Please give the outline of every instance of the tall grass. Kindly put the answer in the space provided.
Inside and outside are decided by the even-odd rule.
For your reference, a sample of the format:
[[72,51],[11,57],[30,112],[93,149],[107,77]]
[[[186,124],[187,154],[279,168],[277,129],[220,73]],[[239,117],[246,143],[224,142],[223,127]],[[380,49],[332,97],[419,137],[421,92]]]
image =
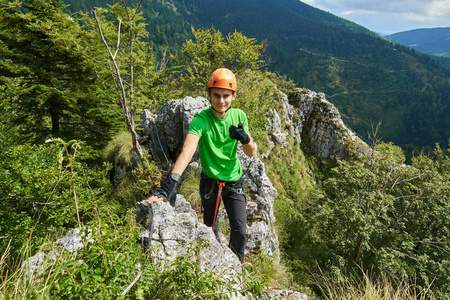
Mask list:
[[139,230],[130,211],[124,219],[113,216],[109,219],[99,218],[89,224],[92,235],[82,248],[75,253],[61,250],[54,256],[49,255],[42,265],[42,270],[30,273],[28,264],[24,263],[30,255],[26,247],[22,248],[23,254],[21,260],[12,265],[8,263],[14,261],[9,252],[9,246],[0,256],[0,300],[11,299],[145,299],[227,299],[230,294],[237,292],[249,295],[258,295],[263,289],[263,282],[253,279],[248,271],[243,273],[247,275],[242,281],[231,275],[235,272],[231,269],[221,273],[211,271],[205,272],[200,269],[198,258],[201,249],[208,245],[200,242],[187,246],[188,254],[168,263],[161,264],[153,250],[144,252],[136,242]]
[[431,300],[435,299],[433,292],[429,289],[423,289],[415,285],[398,278],[391,278],[385,275],[377,279],[372,279],[369,275],[365,273],[361,275],[349,275],[345,276],[338,270],[334,270],[334,272],[326,274],[322,273],[314,276],[312,282],[319,292],[320,298],[335,300],[346,300],[350,299],[367,300]]

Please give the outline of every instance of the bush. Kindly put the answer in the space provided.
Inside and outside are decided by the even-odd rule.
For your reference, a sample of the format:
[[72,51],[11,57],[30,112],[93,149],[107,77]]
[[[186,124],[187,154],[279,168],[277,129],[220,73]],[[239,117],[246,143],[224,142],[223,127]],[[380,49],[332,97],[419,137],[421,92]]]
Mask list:
[[104,195],[110,185],[106,179],[107,167],[97,169],[93,169],[76,160],[81,150],[81,144],[75,141],[66,143],[61,140],[54,140],[54,142],[36,146],[24,145],[5,147],[0,150],[0,220],[1,252],[5,251],[6,245],[10,243],[10,251],[13,257],[19,252],[23,244],[26,244],[30,236],[34,236],[30,251],[34,252],[43,241],[46,236],[59,233],[65,228],[73,226],[83,220],[87,220],[93,217],[97,212],[96,210],[104,199]]

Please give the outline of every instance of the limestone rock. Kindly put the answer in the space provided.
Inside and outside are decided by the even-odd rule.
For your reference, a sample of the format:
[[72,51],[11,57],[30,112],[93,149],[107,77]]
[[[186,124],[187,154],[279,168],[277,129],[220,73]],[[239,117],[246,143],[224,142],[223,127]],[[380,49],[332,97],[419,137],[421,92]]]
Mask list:
[[[81,232],[79,228],[76,228],[71,230],[62,238],[56,241],[55,245],[55,249],[47,252],[41,251],[34,255],[24,262],[24,265],[26,269],[26,274],[31,275],[34,273],[40,274],[43,270],[42,264],[46,259],[50,262],[55,261],[60,254],[61,256],[61,251],[65,250],[71,253],[76,253],[76,251],[84,247],[84,242],[92,242],[91,238],[91,230],[87,229]],[[87,235],[85,238],[85,233]]]
[[288,117],[293,116],[299,119],[296,121],[293,120],[287,121],[297,128],[292,131],[299,132],[301,137],[301,143],[311,149],[316,156],[322,159],[329,159],[344,158],[356,155],[363,155],[365,151],[368,151],[368,146],[351,130],[344,124],[336,107],[325,99],[324,93],[318,93],[309,90],[299,89],[287,96],[288,102],[292,107],[287,104],[283,107],[287,110],[283,113]]

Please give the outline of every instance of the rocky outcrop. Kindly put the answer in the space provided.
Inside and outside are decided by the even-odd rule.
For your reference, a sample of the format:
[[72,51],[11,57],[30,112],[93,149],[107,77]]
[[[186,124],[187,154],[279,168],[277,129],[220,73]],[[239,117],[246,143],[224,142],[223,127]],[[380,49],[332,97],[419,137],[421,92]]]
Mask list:
[[65,236],[58,240],[54,244],[54,249],[50,251],[41,251],[36,254],[28,259],[24,263],[24,267],[26,271],[26,274],[31,275],[35,273],[40,274],[44,269],[43,264],[45,260],[50,264],[61,258],[62,253],[66,251],[75,255],[78,250],[85,247],[85,242],[92,242],[91,235],[91,230],[87,229],[85,230],[81,230],[81,232],[79,228],[74,228],[68,232]]
[[[182,100],[172,100],[162,107],[158,115],[154,115],[150,111],[145,109],[141,116],[141,120],[142,133],[140,137],[140,142],[143,148],[147,148],[153,159],[158,165],[166,166],[170,163],[173,163],[181,152],[182,146],[190,124],[195,114],[209,106],[208,100],[201,97],[193,98],[189,96]],[[198,155],[194,155],[193,161],[198,161]]]
[[[325,94],[299,89],[288,95],[280,94],[282,107],[280,111],[269,111],[269,121],[266,128],[271,144],[286,144],[288,134],[299,144],[309,148],[317,157],[323,161],[363,154],[368,148],[343,122],[337,109],[325,99]],[[175,256],[184,254],[186,243],[206,239],[212,248],[202,254],[201,265],[206,270],[217,270],[221,267],[237,268],[238,260],[228,248],[226,239],[222,236],[222,244],[216,241],[210,229],[198,222],[196,215],[184,199],[182,195],[178,195],[175,209],[164,203],[153,204],[152,230],[142,230],[142,237],[157,246],[160,259],[171,259]],[[191,121],[195,114],[209,106],[208,99],[187,97],[179,100],[171,100],[155,115],[145,110],[141,118],[142,122],[141,145],[147,149],[156,163],[164,167],[173,164],[180,152]],[[278,253],[278,241],[273,224],[275,220],[273,209],[273,205],[277,192],[266,175],[264,164],[258,155],[249,158],[239,149],[239,155],[244,171],[244,185],[246,189],[248,222],[246,254],[262,251],[270,255]],[[307,299],[304,295],[290,291],[273,291],[272,296],[281,299]],[[198,155],[194,155],[191,163],[199,165]],[[224,211],[220,215],[227,215]]]
[[[268,113],[270,117],[266,129],[272,144],[286,144],[288,134],[299,144],[309,148],[319,159],[330,160],[363,154],[369,149],[343,122],[336,108],[326,100],[324,94],[302,89],[287,95],[280,93],[282,107],[280,111],[273,110]],[[230,270],[229,276],[239,276],[240,262],[227,245],[227,239],[221,235],[221,242],[217,241],[211,229],[207,227],[199,221],[196,213],[182,195],[178,195],[174,208],[165,202],[158,202],[148,206],[145,201],[138,205],[137,213],[145,216],[140,221],[144,226],[141,232],[141,240],[147,244],[151,244],[155,256],[163,263],[185,254],[189,245],[196,242],[205,241],[209,246],[202,249],[198,259],[201,269],[206,271],[213,270],[220,272],[225,269]],[[195,98],[187,97],[183,99],[170,101],[155,115],[144,109],[142,117],[140,140],[142,146],[147,149],[153,160],[163,168],[173,164],[180,152],[191,121],[195,114],[209,106],[207,99],[200,97]],[[244,171],[244,185],[246,189],[248,222],[246,254],[253,253],[261,250],[267,254],[277,257],[278,241],[273,225],[275,221],[273,206],[277,193],[266,174],[264,164],[258,155],[249,158],[239,149],[239,155]],[[59,241],[59,246],[70,251],[75,251],[83,246],[76,228]],[[57,250],[49,253],[40,252],[27,262],[31,272],[39,271],[43,259],[58,255]],[[276,299],[306,299],[306,296],[296,292],[274,290],[269,295]],[[191,165],[199,165],[197,153],[192,160]],[[199,167],[190,169],[199,173]],[[222,211],[219,215],[226,217],[226,212]]]
[[[369,151],[369,147],[351,130],[344,124],[336,107],[325,99],[324,94],[305,89],[298,89],[287,95],[281,94],[282,109],[280,112],[274,111],[271,112],[271,122],[267,125],[267,129],[273,142],[281,144],[285,143],[285,136],[289,135],[299,144],[310,149],[322,162],[328,159],[333,161],[337,158],[346,158],[357,155],[362,155]],[[281,125],[281,119],[285,121]]]
[[236,269],[240,264],[239,260],[227,245],[226,239],[222,236],[221,243],[217,240],[211,228],[199,222],[196,213],[182,195],[178,194],[174,208],[167,202],[156,202],[149,205],[145,200],[140,203],[137,213],[138,217],[144,215],[148,216],[140,222],[143,226],[140,235],[142,241],[147,245],[151,246],[153,251],[153,255],[161,261],[172,261],[178,256],[182,256],[187,254],[187,248],[195,242],[206,242],[208,247],[203,248],[198,256],[198,261],[201,269],[205,271],[216,270],[218,273],[224,269]]

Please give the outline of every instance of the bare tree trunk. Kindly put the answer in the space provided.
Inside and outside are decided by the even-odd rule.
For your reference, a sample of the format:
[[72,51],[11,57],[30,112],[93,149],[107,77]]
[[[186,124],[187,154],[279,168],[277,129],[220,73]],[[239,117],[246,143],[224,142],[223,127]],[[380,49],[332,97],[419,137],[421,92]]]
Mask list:
[[360,257],[362,246],[364,241],[364,237],[361,233],[358,237],[358,240],[355,249],[353,257],[353,261],[356,265],[357,264]]
[[[138,163],[142,163],[142,159],[144,154],[139,142],[137,133],[135,129],[134,122],[133,98],[134,96],[134,72],[133,49],[134,41],[131,18],[130,18],[128,9],[126,6],[127,2],[121,1],[122,4],[126,10],[129,22],[130,46],[129,50],[130,60],[130,82],[125,83],[121,74],[119,66],[116,60],[117,55],[119,51],[121,42],[120,40],[121,36],[121,20],[119,20],[118,27],[118,35],[116,48],[113,54],[108,43],[105,38],[101,28],[100,22],[94,9],[94,15],[100,35],[105,46],[111,62],[113,66],[111,70],[118,94],[120,104],[122,108],[128,130],[129,130],[132,136],[133,152]],[[127,96],[126,86],[128,86],[129,91]]]

